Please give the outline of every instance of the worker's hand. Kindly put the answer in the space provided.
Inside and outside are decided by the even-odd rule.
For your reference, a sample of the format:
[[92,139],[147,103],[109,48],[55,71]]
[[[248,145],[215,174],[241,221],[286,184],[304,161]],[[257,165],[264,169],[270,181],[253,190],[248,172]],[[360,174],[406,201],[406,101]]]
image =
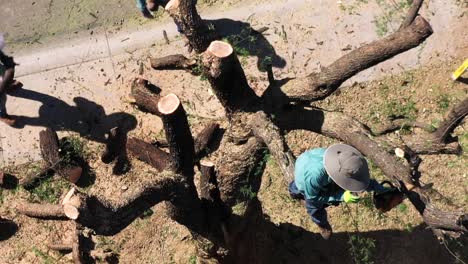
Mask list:
[[347,203],[357,203],[360,199],[360,197],[359,196],[355,196],[352,192],[348,191],[345,191],[343,194],[343,201]]

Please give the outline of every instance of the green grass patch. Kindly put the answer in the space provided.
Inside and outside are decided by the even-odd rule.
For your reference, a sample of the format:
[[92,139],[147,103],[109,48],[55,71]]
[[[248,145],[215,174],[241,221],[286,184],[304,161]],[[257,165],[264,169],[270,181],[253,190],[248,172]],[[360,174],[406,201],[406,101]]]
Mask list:
[[50,177],[41,181],[38,186],[30,191],[29,195],[28,200],[32,202],[45,202],[54,204],[57,203],[62,193],[67,190],[70,189],[71,185],[69,182],[64,179],[57,177]]
[[41,259],[43,264],[52,264],[57,262],[57,260],[51,256],[46,253],[35,247],[33,247],[32,250],[35,255]]
[[375,263],[373,259],[374,252],[376,247],[375,244],[375,240],[371,238],[367,238],[359,235],[351,235],[348,241],[350,248],[349,250],[355,264],[371,264]]

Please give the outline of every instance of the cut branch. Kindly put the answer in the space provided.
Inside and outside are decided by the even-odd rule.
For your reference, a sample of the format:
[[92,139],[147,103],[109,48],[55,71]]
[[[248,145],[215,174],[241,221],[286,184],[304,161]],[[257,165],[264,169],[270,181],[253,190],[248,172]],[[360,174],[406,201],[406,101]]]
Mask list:
[[345,81],[356,74],[364,70],[380,63],[417,46],[433,33],[432,29],[428,22],[422,17],[416,17],[413,23],[384,38],[362,46],[345,55],[324,69],[319,73],[314,73],[304,78],[299,78],[291,80],[281,87],[282,93],[293,101],[314,101],[322,99],[328,96],[336,90]]
[[158,109],[161,114],[165,132],[173,162],[175,172],[180,172],[187,177],[193,177],[194,171],[194,164],[195,156],[194,141],[189,126],[186,113],[178,97],[174,94],[170,94],[161,98],[158,103]]
[[450,135],[454,130],[464,119],[468,113],[468,98],[466,98],[450,110],[447,116],[442,122],[435,132],[426,134],[424,135],[408,136],[403,137],[405,144],[418,154],[455,154],[459,155],[463,151],[456,137],[451,137]]
[[196,64],[196,60],[186,58],[186,57],[180,54],[175,54],[177,55],[171,55],[159,58],[151,58],[150,61],[151,67],[156,70],[177,70],[184,69],[182,70],[192,69]]
[[387,124],[385,124],[372,131],[373,136],[379,136],[387,134],[401,129],[407,127],[415,127],[423,129],[427,131],[431,130],[430,129],[429,125],[421,122],[407,120],[405,119],[395,119],[397,120],[392,120]]
[[151,84],[146,80],[141,78],[136,78],[132,84],[131,90],[131,94],[135,100],[136,104],[143,109],[151,113],[159,116],[160,114],[157,105],[160,97],[159,92],[161,91],[155,91],[155,86]]
[[448,139],[450,135],[453,131],[463,120],[468,114],[468,97],[451,109],[447,116],[442,122],[434,133],[434,137],[436,142],[443,143],[447,143]]
[[[82,168],[79,166],[70,166],[63,163],[60,157],[59,150],[59,144],[58,137],[56,133],[53,129],[49,128],[40,132],[39,135],[41,153],[44,160],[47,164],[48,168],[45,168],[41,171],[45,173],[49,168],[55,171],[60,175],[72,183],[76,183],[79,179],[82,173]],[[35,181],[34,176],[33,179],[28,180]]]
[[196,8],[196,1],[190,0],[172,0],[167,3],[165,8],[178,26],[183,34],[186,36],[189,41],[191,47],[198,53],[205,51],[213,40],[215,40],[219,38],[215,30],[212,25],[208,25],[199,15]]
[[400,28],[405,28],[411,25],[415,19],[423,3],[423,0],[413,0],[412,3],[412,5],[408,11],[407,15],[401,25]]
[[139,139],[135,138],[129,138],[127,142],[127,149],[140,160],[150,165],[155,168],[159,171],[161,171],[167,168],[171,167],[172,161],[171,156],[167,153],[159,148],[154,146]]
[[202,61],[204,73],[207,77],[215,94],[225,109],[230,118],[235,111],[251,106],[257,105],[255,102],[258,98],[248,84],[245,74],[236,55],[235,54],[231,45],[225,42],[219,41],[213,41],[210,45],[207,50],[202,56]]
[[44,219],[68,220],[67,216],[66,216],[62,205],[43,204],[25,203],[19,203],[16,208],[19,213],[32,217]]
[[207,124],[203,130],[195,137],[195,155],[198,160],[202,155],[209,146],[219,128],[219,124],[214,122],[210,122],[212,123]]

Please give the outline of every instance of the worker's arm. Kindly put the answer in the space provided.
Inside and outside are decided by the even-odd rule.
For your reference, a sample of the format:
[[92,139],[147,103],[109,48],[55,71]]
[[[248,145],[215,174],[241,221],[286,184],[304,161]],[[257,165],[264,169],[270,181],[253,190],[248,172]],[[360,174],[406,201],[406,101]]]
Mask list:
[[377,193],[381,193],[389,191],[390,189],[385,187],[377,182],[376,180],[372,179],[371,178],[368,188],[367,187],[366,191],[370,192],[372,191]]
[[343,201],[342,197],[344,192],[345,191],[341,189],[332,194],[324,195],[324,187],[330,184],[328,176],[324,170],[322,170],[319,176],[315,177],[309,181],[309,183],[306,188],[307,188],[308,197],[305,198],[312,201],[311,202],[322,204],[332,204]]

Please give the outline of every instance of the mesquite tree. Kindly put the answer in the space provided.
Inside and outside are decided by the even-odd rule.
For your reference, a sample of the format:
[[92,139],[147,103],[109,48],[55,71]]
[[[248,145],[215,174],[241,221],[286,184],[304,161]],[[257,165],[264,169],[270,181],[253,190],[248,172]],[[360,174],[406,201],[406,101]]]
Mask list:
[[[218,128],[218,124],[209,124],[195,139],[191,134],[185,111],[177,95],[171,94],[161,97],[146,80],[136,79],[132,86],[132,93],[137,105],[162,119],[167,140],[156,146],[135,138],[122,139],[117,130],[111,133],[103,159],[109,162],[125,150],[157,169],[160,173],[153,182],[123,196],[119,205],[111,205],[101,198],[86,195],[75,190],[61,205],[44,211],[35,204],[23,204],[19,211],[32,217],[48,217],[73,219],[77,224],[77,242],[79,246],[79,231],[81,227],[92,228],[97,234],[112,235],[123,229],[145,210],[161,201],[169,201],[169,213],[172,218],[190,229],[198,246],[200,257],[226,263],[250,263],[267,262],[256,257],[269,255],[256,253],[256,237],[248,232],[262,216],[260,203],[255,199],[250,200],[246,210],[241,213],[233,213],[231,208],[238,199],[241,188],[247,184],[254,190],[258,189],[258,179],[252,179],[249,175],[261,161],[264,149],[268,148],[281,169],[286,184],[293,179],[295,158],[285,142],[284,135],[289,130],[304,129],[342,141],[353,146],[375,163],[392,182],[402,190],[421,215],[425,223],[440,239],[446,235],[456,236],[467,231],[468,217],[464,213],[443,211],[434,206],[419,181],[420,174],[418,170],[421,154],[459,154],[462,148],[451,134],[468,113],[468,98],[453,108],[435,131],[416,136],[405,135],[397,146],[393,143],[379,144],[385,140],[385,133],[390,133],[401,125],[397,121],[377,131],[373,131],[352,117],[341,113],[310,107],[307,103],[324,99],[338,89],[342,83],[357,73],[404,52],[421,44],[433,33],[430,24],[418,14],[423,0],[415,0],[400,28],[388,36],[357,48],[326,67],[303,78],[275,80],[271,67],[267,67],[269,86],[262,96],[257,96],[249,85],[241,65],[231,45],[221,40],[215,29],[202,20],[193,0],[171,0],[165,9],[181,28],[196,56],[192,59],[181,55],[174,55],[150,60],[152,67],[158,70],[183,69],[191,71],[196,67],[201,69],[225,110],[228,125],[209,161],[204,159],[207,147]],[[403,148],[407,162],[397,158],[393,153],[394,148]],[[195,166],[201,173],[198,191],[194,182]],[[411,122],[415,126],[424,126],[417,122]],[[168,147],[169,152],[164,151],[160,146]],[[77,263],[81,254],[76,253]],[[382,146],[393,146],[390,150]]]

